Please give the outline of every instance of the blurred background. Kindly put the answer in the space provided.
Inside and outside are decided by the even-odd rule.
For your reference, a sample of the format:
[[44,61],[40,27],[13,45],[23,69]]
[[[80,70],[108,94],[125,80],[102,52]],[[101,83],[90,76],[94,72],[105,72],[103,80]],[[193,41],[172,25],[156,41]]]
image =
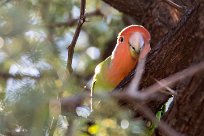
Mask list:
[[[127,19],[123,15],[106,4],[99,0],[87,0],[86,9],[87,19],[83,26],[78,40],[75,49],[73,60],[73,75],[65,80],[63,79],[66,68],[67,60],[67,48],[71,42],[76,28],[77,22],[80,12],[80,0],[1,0],[0,3],[0,91],[0,135],[33,135],[38,136],[43,135],[53,135],[57,136],[65,135],[69,124],[64,116],[60,115],[58,119],[56,128],[53,134],[51,134],[50,127],[54,118],[49,113],[48,103],[51,99],[56,98],[60,93],[60,97],[68,97],[82,93],[84,85],[90,84],[94,71],[95,66],[111,54],[116,42],[117,35],[124,26]],[[126,109],[119,108],[114,101],[107,99],[105,102],[99,102],[95,114],[88,118],[78,117],[74,111],[68,118],[72,118],[75,125],[74,130],[74,134],[83,136],[90,135],[104,136],[115,135],[119,136],[132,135],[144,135],[144,123],[141,121],[132,121],[132,112]],[[93,120],[97,122],[93,125],[87,124],[87,120]],[[135,21],[130,19],[128,21]]]

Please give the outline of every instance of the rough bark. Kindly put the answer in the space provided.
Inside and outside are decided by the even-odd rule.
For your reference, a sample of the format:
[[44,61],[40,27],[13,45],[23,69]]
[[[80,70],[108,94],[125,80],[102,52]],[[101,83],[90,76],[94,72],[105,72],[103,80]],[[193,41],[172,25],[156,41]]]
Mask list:
[[[165,116],[164,119],[167,123],[173,127],[178,131],[183,133],[189,136],[203,136],[204,132],[203,125],[204,127],[204,113],[203,115],[204,109],[203,110],[204,104],[204,72],[202,71],[191,78],[187,79],[176,86],[177,89],[180,90],[177,97],[175,97],[172,105],[170,109]],[[189,43],[190,44],[194,46],[194,50],[195,50],[191,57],[192,57],[194,62],[198,62],[202,60],[204,60],[204,42],[203,37],[204,35],[203,30],[204,20],[202,19],[204,14],[203,6],[202,2],[201,5],[199,9],[199,21],[198,30],[195,34],[196,38]],[[157,135],[163,135],[165,134],[161,133]],[[189,55],[191,54],[190,52]]]
[[[191,65],[204,59],[204,36],[203,32],[204,28],[204,13],[203,0],[193,1],[180,0],[174,1],[186,8],[185,12],[181,12],[168,5],[160,0],[151,1],[143,0],[145,1],[134,0],[130,1],[122,0],[111,0],[113,1],[103,0],[123,13],[130,15],[150,30],[153,38],[153,48],[148,57],[144,76],[141,82],[141,87],[146,87],[154,83],[154,78],[159,80],[179,71],[186,68]],[[190,136],[192,135],[200,136],[204,134],[203,125],[204,127],[204,114],[202,114],[204,105],[204,72],[197,74],[192,77],[178,83],[176,85],[173,89],[179,90],[178,94],[175,98],[172,106],[165,116],[164,120],[175,129]],[[154,112],[167,100],[168,96],[160,96],[157,101],[151,102],[149,105]],[[117,87],[119,88],[124,87],[131,79],[135,72],[133,72]],[[164,135],[161,131],[159,135]]]

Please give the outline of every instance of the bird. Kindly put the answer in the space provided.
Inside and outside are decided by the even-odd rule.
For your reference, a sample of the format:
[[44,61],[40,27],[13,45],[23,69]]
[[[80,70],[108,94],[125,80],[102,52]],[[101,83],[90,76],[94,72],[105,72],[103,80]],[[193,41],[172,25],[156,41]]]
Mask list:
[[91,88],[91,97],[93,96],[93,92],[106,91],[110,91],[114,89],[136,66],[138,64],[139,60],[144,58],[149,53],[151,49],[150,44],[151,36],[148,30],[144,27],[140,25],[131,25],[126,27],[118,34],[116,46],[112,52],[112,54],[103,61],[97,65],[95,69],[95,73],[93,77]]

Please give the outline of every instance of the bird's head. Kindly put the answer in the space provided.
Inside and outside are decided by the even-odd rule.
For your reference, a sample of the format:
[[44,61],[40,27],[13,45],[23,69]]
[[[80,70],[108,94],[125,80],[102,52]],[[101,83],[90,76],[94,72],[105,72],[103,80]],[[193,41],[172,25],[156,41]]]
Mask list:
[[149,43],[151,38],[150,35],[150,34],[143,26],[137,25],[132,25],[125,28],[119,33],[118,38],[118,44],[123,44],[125,46],[129,46],[128,48],[130,52],[130,54],[133,59],[144,58],[149,52],[151,50],[150,43]]

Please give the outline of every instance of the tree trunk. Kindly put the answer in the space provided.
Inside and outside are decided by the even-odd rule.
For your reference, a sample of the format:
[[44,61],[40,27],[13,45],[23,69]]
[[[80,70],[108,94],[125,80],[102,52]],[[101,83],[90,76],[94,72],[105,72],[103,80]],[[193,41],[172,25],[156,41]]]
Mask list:
[[[104,1],[120,11],[131,16],[150,30],[152,37],[152,50],[147,59],[146,68],[145,73],[141,82],[141,86],[143,88],[155,83],[155,79],[159,80],[169,76],[190,66],[204,60],[204,4],[203,0],[192,1],[188,0],[174,0],[174,2],[184,8],[176,8],[164,0],[157,0],[153,1],[149,0],[135,0],[129,1],[123,0],[117,1],[119,0],[102,0]],[[174,97],[173,103],[169,110],[165,115],[164,120],[165,121],[176,130],[189,136],[200,136],[204,134],[204,114],[202,114],[204,111],[204,72],[201,72],[191,77],[177,83],[174,88],[178,93],[178,95]],[[156,101],[149,103],[150,108],[155,112],[159,109],[162,104],[168,100],[168,96],[162,95]],[[122,88],[132,79],[134,73],[132,73],[117,87]],[[161,131],[157,135],[165,135]]]

